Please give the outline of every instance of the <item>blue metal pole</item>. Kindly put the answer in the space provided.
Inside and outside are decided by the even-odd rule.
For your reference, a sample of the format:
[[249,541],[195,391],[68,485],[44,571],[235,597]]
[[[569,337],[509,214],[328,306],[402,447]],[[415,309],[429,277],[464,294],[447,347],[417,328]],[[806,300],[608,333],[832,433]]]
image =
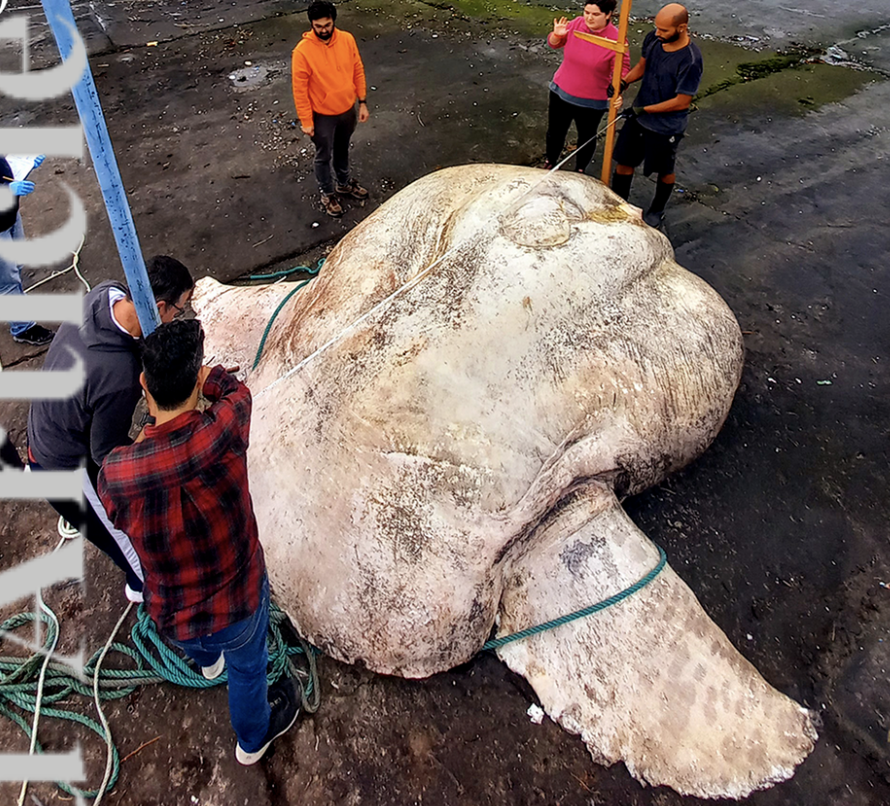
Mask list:
[[[147,336],[160,323],[155,300],[149,282],[134,223],[114,153],[91,70],[88,63],[82,77],[72,90],[73,95],[118,249],[120,258],[143,333]],[[63,60],[69,56],[73,47],[74,37],[78,35],[69,0],[42,0],[44,11]]]

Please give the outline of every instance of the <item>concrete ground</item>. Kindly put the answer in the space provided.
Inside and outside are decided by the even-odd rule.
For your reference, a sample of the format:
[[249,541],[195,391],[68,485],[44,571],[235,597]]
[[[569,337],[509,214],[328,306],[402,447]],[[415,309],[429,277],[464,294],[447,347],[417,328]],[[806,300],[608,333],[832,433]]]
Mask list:
[[[887,325],[890,85],[890,12],[875,0],[839,12],[835,3],[762,0],[739,7],[707,0],[691,10],[707,70],[678,167],[679,184],[665,224],[680,263],[713,285],[735,312],[746,335],[747,367],[728,421],[712,448],[691,467],[625,505],[637,523],[658,543],[718,624],[771,683],[822,715],[821,740],[791,781],[749,797],[753,805],[873,806],[890,803],[888,664],[890,660],[890,551],[887,543],[888,329]],[[226,279],[313,260],[391,194],[439,166],[482,161],[541,164],[547,83],[558,61],[540,42],[554,9],[498,0],[435,5],[396,0],[343,3],[339,23],[357,35],[369,78],[372,119],[354,137],[353,165],[372,197],[335,222],[316,205],[311,146],[296,127],[288,79],[288,54],[305,26],[304,4],[276,1],[233,4],[116,1],[73,4],[92,53],[91,62],[145,253],[173,253],[202,275]],[[492,656],[423,682],[386,678],[322,659],[322,709],[304,721],[258,767],[244,771],[234,763],[224,693],[149,687],[107,710],[123,756],[160,737],[124,762],[120,782],[106,802],[150,806],[248,804],[606,804],[672,806],[699,801],[635,783],[620,764],[607,770],[592,763],[582,744],[549,721],[534,726],[524,714],[534,695]],[[86,202],[91,226],[78,263],[89,281],[122,276],[90,165],[52,159],[34,176],[40,187],[21,207],[29,234],[49,233],[66,217],[65,182]],[[104,642],[123,607],[120,574],[89,548],[85,595],[76,586],[50,591],[69,649],[82,637],[91,650]],[[15,501],[0,504],[0,570],[53,547],[54,517],[46,504]],[[37,126],[77,121],[69,100],[33,104],[0,100],[0,126]],[[48,747],[83,744],[92,786],[101,779],[105,751],[93,737],[47,726]],[[0,359],[5,369],[37,369],[43,352],[18,346],[2,333]],[[38,66],[50,63],[53,52],[37,6],[17,3],[33,20],[32,58]],[[0,420],[23,450],[24,404],[1,402]],[[26,748],[6,722],[0,728],[0,752]],[[49,784],[35,784],[31,790],[44,805],[64,802]],[[60,292],[78,287],[71,271],[42,288]],[[646,204],[653,185],[637,177],[631,200]],[[816,62],[774,57],[794,44]],[[51,267],[25,270],[25,286],[51,275]],[[0,69],[16,70],[16,53],[6,42]],[[658,3],[636,0],[635,15],[653,14]],[[18,789],[2,784],[1,802],[14,802]],[[641,18],[631,29],[637,44],[649,25]]]

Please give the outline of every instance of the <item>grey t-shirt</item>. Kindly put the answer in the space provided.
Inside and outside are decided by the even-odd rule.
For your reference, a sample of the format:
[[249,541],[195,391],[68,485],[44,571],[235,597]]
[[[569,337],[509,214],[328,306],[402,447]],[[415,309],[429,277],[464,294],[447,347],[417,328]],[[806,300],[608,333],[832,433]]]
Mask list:
[[[647,60],[640,90],[634,102],[635,108],[656,104],[673,98],[680,94],[694,96],[698,90],[703,70],[703,62],[701,52],[693,42],[678,51],[668,52],[663,49],[662,43],[653,31],[646,36],[642,48],[642,57]],[[688,110],[644,115],[639,116],[639,124],[653,132],[669,135],[683,134],[688,123]]]

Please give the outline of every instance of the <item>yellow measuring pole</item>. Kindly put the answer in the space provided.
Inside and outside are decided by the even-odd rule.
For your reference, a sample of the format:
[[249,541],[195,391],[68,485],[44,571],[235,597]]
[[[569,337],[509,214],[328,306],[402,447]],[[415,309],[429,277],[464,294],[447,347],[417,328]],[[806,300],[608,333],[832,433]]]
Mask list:
[[[613,72],[612,85],[614,89],[614,94],[613,98],[619,96],[623,55],[629,49],[626,43],[628,26],[632,0],[623,0],[620,12],[617,42],[601,37],[576,31],[575,36],[614,51],[616,55]],[[603,155],[603,164],[601,178],[604,184],[609,185],[610,181],[612,155],[614,147],[616,110],[610,101],[608,113],[608,125]]]
[[622,53],[626,50],[625,46],[615,41],[597,35],[585,33],[580,31],[574,31],[575,36],[586,41],[591,42],[605,48]]

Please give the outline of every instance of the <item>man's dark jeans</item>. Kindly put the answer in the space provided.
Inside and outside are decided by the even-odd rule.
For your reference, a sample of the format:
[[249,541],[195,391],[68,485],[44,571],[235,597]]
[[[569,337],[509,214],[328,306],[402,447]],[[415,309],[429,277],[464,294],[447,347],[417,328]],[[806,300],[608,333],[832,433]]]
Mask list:
[[[335,192],[334,175],[340,186],[348,184],[350,178],[348,155],[350,139],[356,127],[357,117],[354,106],[342,114],[330,116],[313,113],[314,134],[312,138],[316,151],[314,167],[316,179],[322,193],[328,195]],[[333,162],[333,173],[331,166]]]

